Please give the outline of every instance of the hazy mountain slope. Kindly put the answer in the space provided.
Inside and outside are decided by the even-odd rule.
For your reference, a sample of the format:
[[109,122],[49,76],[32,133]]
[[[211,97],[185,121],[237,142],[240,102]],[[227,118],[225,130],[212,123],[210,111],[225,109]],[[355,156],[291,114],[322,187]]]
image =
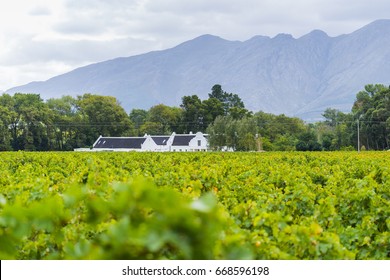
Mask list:
[[258,36],[244,42],[225,40],[215,36],[204,35],[167,50],[152,52],[141,55],[116,59],[86,66],[42,82],[35,82],[8,90],[7,93],[22,92],[39,92],[43,98],[56,97],[66,94],[78,95],[88,92],[115,96],[128,111],[132,108],[148,108],[156,104],[179,105],[182,96],[196,94],[204,99],[214,84],[221,84],[226,91],[237,93],[243,98],[247,107],[255,111],[262,110],[268,112],[299,116],[309,120],[318,118],[328,106],[346,111],[350,110],[356,94],[367,83],[379,83],[390,84],[390,47],[390,20],[378,20],[350,34],[332,38],[322,31],[316,30],[298,39],[286,34],[280,34],[273,38]]
[[321,94],[297,112],[301,117],[314,115],[318,115],[318,112],[323,112],[323,109],[329,106],[343,110],[349,111],[355,98],[356,93],[364,88],[364,85],[372,83],[381,83],[386,85],[390,85],[390,47],[390,20],[379,20],[368,25],[348,35],[341,36],[336,39],[329,51],[329,61],[322,77],[321,86],[318,92]]

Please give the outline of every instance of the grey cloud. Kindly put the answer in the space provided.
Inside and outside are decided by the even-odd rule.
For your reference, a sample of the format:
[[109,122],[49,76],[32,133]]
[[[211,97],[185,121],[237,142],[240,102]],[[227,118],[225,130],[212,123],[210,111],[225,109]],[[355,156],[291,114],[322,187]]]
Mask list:
[[111,8],[120,7],[134,7],[140,5],[145,0],[66,0],[65,2],[65,6],[70,9],[76,8],[79,9],[93,9],[97,7]]
[[[50,29],[62,37],[88,38],[90,40],[70,40],[34,41],[34,35],[22,38],[22,34],[12,34],[7,42],[11,46],[0,55],[1,65],[21,65],[25,63],[45,63],[45,61],[60,61],[64,64],[75,65],[95,62],[120,56],[127,56],[170,47],[200,35],[208,33],[230,40],[246,40],[256,35],[274,36],[278,33],[292,33],[296,38],[315,29],[321,29],[331,35],[350,32],[378,18],[386,18],[390,7],[390,1],[386,0],[294,0],[247,0],[243,1],[231,0],[196,0],[192,1],[182,0],[64,0],[65,4],[61,20],[56,24]],[[30,15],[39,16],[49,15],[51,11],[42,6],[30,11]],[[103,38],[106,34],[111,38],[125,38],[121,39],[103,41],[92,38]]]
[[374,0],[370,1],[362,0],[346,0],[344,1],[330,0],[328,1],[320,1],[318,8],[321,12],[321,19],[327,21],[341,21],[345,22],[350,20],[359,21],[372,21],[379,18],[387,18],[390,8],[390,2],[387,0]]
[[[246,7],[251,6],[251,3],[247,3],[243,4],[239,1],[227,0],[216,0],[212,1],[208,0],[188,1],[172,0],[149,0],[145,2],[145,6],[146,10],[156,13],[166,13],[193,15],[201,13],[218,13],[216,14],[225,13],[234,13]],[[253,1],[247,1],[250,2],[255,2]]]
[[66,0],[65,4],[65,8],[67,12],[70,17],[75,14],[90,15],[102,16],[106,17],[111,20],[115,19],[115,16],[123,16],[130,13],[139,12],[142,5],[142,0],[133,0],[128,1],[124,0],[112,0],[108,1],[104,0]]
[[[274,36],[279,33],[291,33],[297,38],[315,29],[321,29],[330,34],[344,33],[356,29],[356,18],[360,19],[358,26],[362,26],[375,18],[370,11],[364,18],[360,13],[364,13],[368,1],[360,0],[347,0],[343,1],[333,0],[281,0],[277,1],[271,0],[248,0],[244,3],[234,0],[200,0],[194,1],[172,0],[114,0],[110,1],[100,0],[66,0],[66,6],[68,18],[54,27],[57,32],[68,34],[84,34],[90,36],[108,33],[121,36],[128,36],[152,39],[165,47],[207,33],[217,35],[232,40],[245,40],[257,35],[263,35]],[[369,9],[374,10],[380,8],[381,11],[389,11],[387,2],[382,0],[372,0]],[[349,20],[340,21],[342,17]]]
[[2,62],[5,65],[20,65],[33,63],[52,62],[60,62],[71,65],[76,64],[91,63],[110,59],[121,56],[128,56],[143,52],[144,50],[151,49],[152,44],[148,41],[128,38],[127,38],[108,41],[82,40],[78,41],[61,40],[38,42],[32,41],[28,44],[22,44],[5,58]]
[[48,8],[40,6],[41,7],[36,7],[29,12],[29,15],[34,16],[47,16],[51,15],[51,12]]
[[113,1],[95,0],[66,0],[65,12],[66,16],[58,25],[54,26],[54,31],[64,34],[78,34],[93,35],[102,34],[105,32],[109,32],[114,35],[127,35],[120,32],[122,29],[126,30],[138,24],[142,24],[142,21],[147,21],[149,16],[141,12],[139,9],[138,1],[112,0]]
[[[54,28],[57,32],[69,34],[99,34],[109,31],[115,34],[165,39],[163,35],[179,38],[208,33],[242,40],[255,35],[272,35],[283,32],[296,34],[298,36],[315,29],[332,29],[323,31],[331,33],[350,31],[350,26],[355,27],[358,21],[361,26],[379,17],[384,19],[390,8],[388,0],[373,0],[368,3],[366,0],[292,0],[247,0],[243,2],[235,0],[198,0],[194,1],[172,0],[66,0],[66,10],[67,18]],[[340,22],[346,27],[340,29]]]
[[78,17],[76,18],[71,19],[73,20],[68,20],[60,23],[54,26],[54,30],[57,32],[64,34],[81,34],[96,35],[101,34],[105,32],[107,28],[106,24],[105,24],[98,19],[89,17],[84,18]]

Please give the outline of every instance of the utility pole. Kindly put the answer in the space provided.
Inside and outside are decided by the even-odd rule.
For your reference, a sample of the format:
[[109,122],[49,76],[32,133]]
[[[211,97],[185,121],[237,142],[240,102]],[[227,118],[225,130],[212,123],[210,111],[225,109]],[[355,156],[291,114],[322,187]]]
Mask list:
[[359,119],[358,117],[357,124],[357,138],[358,152],[360,152],[360,139],[359,124]]
[[360,115],[357,120],[357,138],[358,152],[360,152],[360,126],[359,121],[362,116],[363,115]]
[[256,133],[255,138],[256,138],[257,150],[258,151],[262,151],[262,145],[260,137],[260,135]]

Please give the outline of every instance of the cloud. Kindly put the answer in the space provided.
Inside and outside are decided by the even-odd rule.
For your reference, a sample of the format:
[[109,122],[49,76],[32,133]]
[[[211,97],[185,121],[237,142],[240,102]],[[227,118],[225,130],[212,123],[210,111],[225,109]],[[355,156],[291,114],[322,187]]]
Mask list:
[[236,14],[238,11],[250,9],[259,2],[252,0],[247,0],[244,4],[239,1],[229,0],[212,0],[214,1],[206,0],[189,1],[169,0],[148,0],[144,2],[144,6],[147,11],[154,13],[167,13],[177,15],[184,15],[193,17],[199,14]]
[[41,42],[32,40],[29,44],[20,44],[18,48],[9,53],[2,60],[5,65],[13,66],[35,63],[54,62],[58,63],[62,62],[71,65],[77,65],[96,62],[110,59],[122,56],[128,56],[136,54],[148,49],[149,45],[149,51],[153,49],[150,41],[135,39],[129,37],[106,41],[90,40],[54,40]]
[[356,21],[372,21],[376,19],[384,17],[384,18],[388,17],[388,13],[390,6],[390,2],[386,0],[375,0],[371,1],[361,0],[346,0],[342,1],[334,0],[327,1],[318,1],[317,9],[320,11],[321,19],[324,21],[337,21],[341,22]]
[[[53,75],[58,74],[57,69],[67,69],[120,56],[127,56],[172,47],[182,42],[206,33],[216,35],[229,40],[246,40],[256,35],[274,36],[279,33],[289,33],[298,38],[314,29],[321,29],[333,36],[345,33],[349,33],[378,18],[387,18],[390,5],[388,0],[294,0],[246,0],[242,1],[230,0],[198,0],[194,1],[174,0],[37,0],[15,0],[0,4],[0,43],[2,47],[0,54],[0,75],[6,83],[11,83],[11,79],[5,79],[5,72],[19,74],[15,69],[26,69],[32,74],[33,64],[37,65],[36,75],[41,77],[39,66],[48,65],[45,69],[49,70],[49,65],[63,65],[53,68]],[[3,85],[0,80],[0,88],[8,87]]]
[[65,21],[59,23],[54,26],[54,31],[64,34],[72,35],[73,34],[84,34],[90,36],[102,34],[107,31],[106,26],[102,21],[97,18],[93,18],[89,17],[87,18],[81,17],[73,18],[70,22],[69,20]]
[[47,16],[51,15],[51,11],[46,7],[41,6],[37,6],[30,10],[29,15],[34,16]]
[[45,62],[26,63],[22,65],[17,65],[16,67],[4,66],[0,66],[0,70],[1,76],[4,81],[8,81],[8,83],[3,85],[1,88],[4,91],[12,87],[34,81],[41,81],[46,80],[53,76],[61,74],[72,70],[73,68],[69,64],[58,62],[49,62],[45,61]]

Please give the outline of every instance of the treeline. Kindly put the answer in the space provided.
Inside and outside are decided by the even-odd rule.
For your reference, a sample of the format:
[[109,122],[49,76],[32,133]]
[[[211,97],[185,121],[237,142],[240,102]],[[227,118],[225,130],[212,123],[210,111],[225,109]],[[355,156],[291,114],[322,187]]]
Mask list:
[[363,150],[390,150],[390,88],[380,84],[372,85],[365,85],[365,89],[356,94],[356,98],[350,113],[344,113],[336,109],[329,108],[322,114],[324,121],[308,124],[298,118],[293,118],[282,115],[275,115],[262,112],[258,112],[252,115],[248,114],[242,118],[235,119],[230,116],[218,116],[214,122],[207,128],[212,146],[217,149],[224,147],[230,147],[234,150],[248,151],[253,150],[283,151],[290,150],[306,151]]
[[0,98],[0,150],[18,150],[39,151],[62,150],[73,150],[73,148],[91,146],[100,134],[116,136],[127,135],[133,133],[133,125],[125,111],[118,103],[114,97],[85,94],[76,98],[66,96],[56,99],[50,99],[45,102],[41,99],[39,94],[27,94],[17,93],[12,96],[4,93]]
[[207,99],[202,100],[196,95],[184,96],[179,108],[160,104],[152,107],[148,110],[134,109],[128,114],[114,97],[86,94],[77,97],[65,96],[42,101],[39,94],[27,94],[19,93],[12,95],[6,94],[0,95],[0,150],[29,150],[33,151],[70,150],[80,147],[90,147],[99,136],[141,136],[145,134],[164,135],[174,132],[185,133],[201,131],[208,133],[211,147],[215,150],[224,149],[242,151],[264,150],[271,151],[299,150],[304,151],[331,150],[356,150],[359,142],[359,149],[381,150],[389,149],[390,121],[390,88],[382,85],[367,85],[364,90],[358,93],[351,112],[347,114],[330,108],[323,113],[325,121],[309,124],[298,118],[261,112],[254,113],[247,110],[241,98],[236,94],[225,92],[219,84],[212,87]]

